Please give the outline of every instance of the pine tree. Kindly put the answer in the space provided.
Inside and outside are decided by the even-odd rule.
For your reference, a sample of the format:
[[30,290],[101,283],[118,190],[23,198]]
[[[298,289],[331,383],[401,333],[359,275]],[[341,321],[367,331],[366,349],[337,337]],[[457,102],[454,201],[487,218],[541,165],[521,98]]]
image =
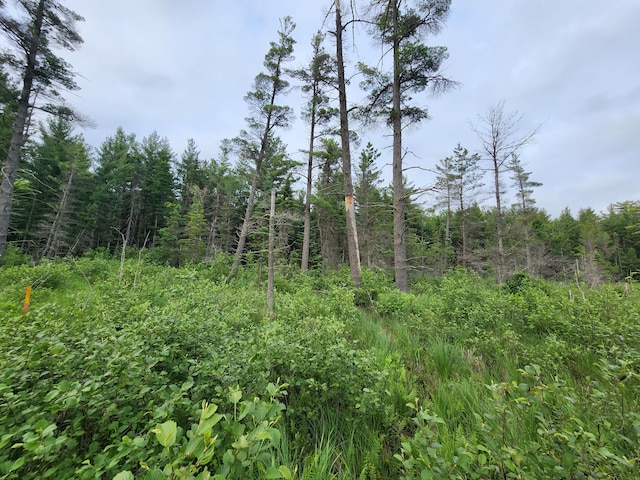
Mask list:
[[388,50],[392,57],[392,70],[389,74],[361,64],[361,70],[365,77],[362,86],[370,92],[368,105],[365,110],[367,117],[381,118],[391,127],[393,134],[393,168],[394,262],[396,287],[402,291],[408,291],[407,248],[405,208],[406,196],[404,189],[402,132],[407,125],[418,123],[428,117],[427,109],[411,104],[412,96],[427,89],[434,93],[445,91],[456,84],[440,73],[441,65],[448,56],[446,47],[429,47],[421,41],[425,35],[438,33],[446,20],[451,1],[437,0],[407,2],[400,0],[372,0],[373,22],[375,26],[374,34]]
[[249,126],[249,130],[241,132],[240,136],[235,140],[244,157],[251,159],[254,163],[253,173],[248,201],[242,226],[239,237],[233,264],[229,277],[234,277],[237,273],[251,224],[255,200],[259,182],[262,174],[262,166],[269,144],[273,139],[273,133],[274,129],[288,126],[292,108],[275,104],[278,97],[286,92],[289,84],[284,77],[284,64],[292,59],[293,46],[295,42],[291,36],[295,25],[290,17],[285,17],[281,22],[278,42],[271,42],[271,47],[265,57],[264,66],[267,72],[258,74],[254,81],[254,89],[247,94],[245,99],[249,105],[254,116],[247,119]]
[[301,267],[302,272],[309,268],[309,257],[311,237],[311,201],[313,178],[313,166],[315,143],[317,138],[327,133],[326,131],[318,131],[319,127],[326,127],[337,113],[336,109],[330,107],[330,99],[327,92],[327,87],[335,82],[335,61],[324,49],[322,45],[325,36],[317,31],[312,40],[313,55],[309,64],[306,68],[292,71],[292,76],[303,82],[302,91],[309,97],[303,114],[309,124],[310,131],[309,136],[309,145],[307,165],[304,225]]
[[[25,14],[23,18],[14,18],[10,9],[4,3],[0,3],[0,28],[7,38],[11,50],[5,53],[5,65],[14,66],[22,85],[18,100],[8,152],[4,163],[1,168],[3,173],[0,185],[0,259],[6,251],[15,181],[22,147],[24,142],[29,111],[32,107],[32,94],[37,90],[43,98],[60,99],[59,88],[70,90],[78,89],[69,64],[53,52],[53,48],[73,50],[82,43],[82,39],[76,30],[76,22],[84,19],[55,0],[22,0],[14,3]],[[39,107],[45,111],[68,118],[73,117],[73,111],[59,104],[49,104]]]
[[141,217],[137,228],[136,237],[132,240],[138,247],[142,247],[147,236],[153,246],[158,230],[164,226],[165,218],[168,214],[167,205],[175,201],[175,181],[172,171],[172,164],[174,160],[174,155],[167,139],[161,137],[154,131],[152,134],[144,138],[141,145],[142,165],[141,198]]
[[314,200],[314,209],[317,213],[320,248],[324,270],[331,269],[337,269],[344,260],[345,254],[347,254],[347,241],[345,229],[345,216],[342,172],[339,163],[342,152],[340,145],[332,138],[322,138],[320,147],[316,153],[320,170]]
[[390,210],[383,200],[381,189],[382,178],[382,171],[376,167],[376,162],[381,156],[380,152],[369,142],[362,151],[356,171],[356,181],[355,190],[357,202],[357,214],[359,237],[359,243],[362,261],[368,267],[385,267],[384,254],[389,246],[386,240],[388,230],[392,224],[392,220],[386,221]]

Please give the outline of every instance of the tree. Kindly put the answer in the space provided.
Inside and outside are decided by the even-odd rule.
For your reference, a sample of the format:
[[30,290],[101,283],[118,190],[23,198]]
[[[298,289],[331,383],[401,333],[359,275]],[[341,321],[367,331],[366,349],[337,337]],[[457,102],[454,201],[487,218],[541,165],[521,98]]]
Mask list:
[[518,112],[504,113],[504,101],[500,101],[497,105],[491,106],[486,114],[479,115],[478,123],[471,126],[480,141],[482,153],[487,156],[483,159],[490,163],[489,171],[493,174],[493,190],[496,206],[495,215],[497,247],[498,245],[496,268],[498,282],[503,283],[506,273],[504,243],[503,204],[503,176],[508,170],[508,162],[527,144],[531,141],[538,131],[538,127],[523,135],[518,134],[518,130],[522,117]]
[[14,222],[25,237],[32,241],[38,254],[50,258],[56,255],[62,247],[70,248],[86,248],[88,244],[80,245],[85,238],[85,230],[90,228],[92,207],[90,202],[92,175],[89,170],[90,164],[87,145],[81,135],[72,135],[73,127],[68,120],[59,117],[49,118],[47,125],[40,128],[40,141],[27,150],[25,167],[20,169],[18,178],[33,192],[27,203],[17,195],[14,199]]
[[135,242],[140,247],[144,247],[144,240],[148,237],[153,245],[157,233],[164,225],[164,221],[169,212],[167,205],[175,200],[174,187],[175,181],[171,169],[174,157],[168,139],[159,137],[158,132],[154,132],[143,139],[141,146],[142,164],[141,199],[141,215]]
[[186,218],[186,222],[183,235],[179,242],[183,251],[182,258],[190,262],[202,262],[206,253],[206,247],[205,238],[207,231],[207,227],[204,212],[203,204],[205,192],[196,185],[192,185],[192,199]]
[[229,277],[234,277],[237,273],[245,245],[251,222],[258,185],[262,172],[262,165],[269,143],[272,139],[274,128],[288,127],[291,115],[291,107],[276,104],[277,98],[287,90],[289,83],[284,77],[284,64],[292,59],[294,41],[291,35],[295,27],[291,17],[285,17],[281,22],[278,42],[271,42],[271,46],[265,57],[264,65],[267,73],[259,73],[254,79],[254,90],[249,92],[245,97],[254,116],[247,119],[249,126],[249,131],[243,131],[235,141],[243,155],[254,162],[254,168],[248,201],[232,267]]
[[369,91],[369,104],[365,110],[368,116],[382,118],[391,126],[393,133],[393,168],[394,262],[396,287],[402,291],[408,291],[407,250],[405,208],[406,198],[404,188],[402,131],[408,125],[418,123],[428,117],[427,109],[411,104],[413,94],[429,89],[433,93],[443,92],[456,84],[439,73],[442,63],[448,56],[446,47],[429,47],[421,41],[425,35],[438,33],[446,21],[450,4],[450,0],[417,0],[413,2],[402,0],[372,0],[371,5],[373,14],[374,36],[387,46],[392,57],[391,74],[361,64],[361,70],[365,77],[362,86]]
[[384,202],[380,186],[382,182],[382,171],[377,168],[375,164],[381,155],[379,151],[369,142],[360,154],[360,159],[356,169],[356,182],[355,189],[358,210],[357,214],[359,237],[359,243],[362,261],[369,267],[384,267],[383,253],[387,251],[387,244],[386,240],[388,230],[391,226],[392,221],[386,222],[389,212],[388,205]]
[[602,220],[602,225],[605,231],[612,239],[615,253],[615,257],[611,259],[612,263],[616,265],[621,275],[625,278],[630,275],[637,275],[640,270],[640,201],[625,201],[613,205],[609,207],[607,214]]
[[0,158],[6,158],[11,140],[11,136],[12,128],[15,118],[17,107],[18,90],[12,83],[4,67],[1,57],[0,58]]
[[303,82],[302,90],[309,98],[304,113],[310,127],[307,169],[304,223],[301,270],[306,271],[309,266],[309,262],[311,222],[311,201],[313,178],[313,166],[315,142],[317,138],[327,132],[317,132],[318,126],[325,126],[335,116],[336,110],[329,106],[330,100],[327,93],[327,86],[334,82],[335,72],[335,61],[324,49],[322,45],[325,36],[317,31],[312,40],[313,55],[307,68],[293,71],[292,75]]
[[203,174],[202,169],[202,162],[199,157],[200,153],[193,139],[188,139],[187,143],[187,147],[181,156],[180,161],[177,166],[177,188],[183,213],[188,210],[192,195],[192,188],[195,186],[202,187]]
[[359,287],[361,283],[361,273],[360,258],[355,211],[355,204],[352,175],[350,144],[349,120],[348,116],[346,87],[345,66],[343,50],[343,34],[349,22],[344,23],[342,17],[341,0],[334,0],[335,18],[336,57],[337,73],[337,83],[339,102],[341,152],[343,171],[344,191],[347,235],[348,255],[352,282]]
[[457,215],[460,225],[460,263],[466,267],[468,246],[467,211],[468,206],[476,197],[478,191],[482,186],[482,175],[479,164],[480,158],[478,154],[470,155],[467,149],[458,144],[454,151],[454,156],[443,159],[436,167],[438,174],[436,181],[437,188],[440,193],[441,204],[445,205],[446,209],[445,236],[445,247],[451,246],[451,223],[454,209],[457,210]]
[[[24,20],[12,17],[10,9],[0,2],[0,28],[9,42],[11,50],[5,53],[5,63],[18,72],[22,85],[18,100],[8,153],[2,169],[2,181],[0,185],[0,257],[4,256],[7,246],[7,240],[15,182],[29,111],[33,107],[32,96],[36,92],[42,97],[56,100],[60,98],[59,87],[71,90],[77,89],[69,64],[53,53],[53,48],[57,47],[72,51],[83,42],[76,30],[76,22],[83,20],[79,15],[53,0],[22,0],[14,3],[27,14]],[[50,104],[41,107],[46,111],[59,115],[70,116],[70,109]]]
[[219,252],[231,253],[235,246],[235,232],[242,222],[243,214],[246,210],[246,202],[249,187],[240,174],[231,167],[229,158],[230,148],[229,144],[223,143],[219,157],[208,162],[204,165],[202,170],[204,187],[207,193],[204,203],[205,218],[208,222],[208,232],[205,259],[211,259]]
[[317,214],[321,255],[324,269],[337,269],[344,258],[346,240],[344,227],[345,221],[344,217],[346,213],[342,202],[344,201],[342,172],[338,165],[342,154],[342,147],[333,138],[322,138],[320,147],[316,153],[320,169],[314,200],[314,207]]
[[525,260],[525,270],[531,274],[535,274],[532,253],[533,244],[532,240],[531,223],[535,214],[535,200],[532,195],[535,188],[542,186],[541,183],[530,180],[531,172],[526,172],[518,155],[514,153],[511,158],[508,164],[508,168],[511,173],[511,178],[516,189],[516,195],[518,203],[515,207],[520,216],[520,222],[523,226],[524,234]]
[[114,249],[120,242],[123,234],[127,244],[131,244],[132,235],[136,231],[141,213],[142,202],[141,197],[143,177],[143,163],[139,145],[134,134],[127,135],[122,128],[118,128],[115,135],[106,139],[98,150],[96,177],[96,189],[94,193],[94,200],[96,204],[96,222],[94,230],[95,245]]
[[580,234],[581,244],[579,250],[578,249],[580,262],[576,262],[576,269],[580,268],[581,279],[592,287],[600,285],[604,282],[602,268],[604,259],[609,255],[610,237],[604,229],[598,216],[593,209],[589,208],[579,210],[577,223]]

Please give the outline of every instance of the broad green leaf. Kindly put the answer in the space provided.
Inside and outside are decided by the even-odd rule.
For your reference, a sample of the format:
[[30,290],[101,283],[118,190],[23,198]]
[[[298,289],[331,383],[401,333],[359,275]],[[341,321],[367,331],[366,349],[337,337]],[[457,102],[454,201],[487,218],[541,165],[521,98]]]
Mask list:
[[279,470],[282,476],[285,480],[291,480],[293,479],[293,475],[289,468],[287,466],[281,465],[283,466],[280,466],[278,470]]
[[205,402],[207,401],[203,402],[203,410],[201,416],[202,419],[206,419],[210,417],[216,412],[218,408],[218,404],[208,404]]
[[214,426],[224,417],[220,414],[215,414],[200,423],[197,428],[196,435],[203,435],[206,431],[210,430]]
[[155,429],[152,430],[156,435],[157,440],[162,446],[169,447],[175,444],[177,433],[177,425],[175,421],[167,421],[162,424],[158,424]]
[[11,467],[9,468],[8,473],[12,472],[22,467],[25,462],[25,457],[20,457],[12,463]]
[[133,474],[129,471],[122,471],[115,476],[114,475],[113,480],[135,480],[135,478]]
[[278,468],[274,466],[270,466],[267,470],[265,474],[265,479],[269,480],[272,479],[279,479],[283,478],[282,474]]

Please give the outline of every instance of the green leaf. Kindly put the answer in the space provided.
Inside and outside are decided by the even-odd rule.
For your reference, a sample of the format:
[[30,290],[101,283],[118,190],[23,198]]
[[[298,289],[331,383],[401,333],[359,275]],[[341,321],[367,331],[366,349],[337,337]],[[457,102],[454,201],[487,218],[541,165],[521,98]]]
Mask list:
[[279,470],[282,476],[285,480],[291,480],[293,479],[293,475],[289,468],[287,466],[281,465],[283,466],[280,466],[278,470]]
[[203,411],[201,415],[201,419],[206,419],[210,417],[216,412],[218,408],[218,404],[210,404],[210,405],[205,402],[203,402]]
[[60,391],[56,389],[55,389],[53,390],[52,390],[44,397],[44,401],[47,402],[49,402],[59,395]]
[[214,426],[224,417],[220,414],[214,414],[214,415],[201,422],[198,426],[196,433],[196,435],[203,435],[206,431],[210,430]]
[[129,471],[123,471],[119,473],[114,477],[113,476],[113,480],[135,480],[135,478],[133,474]]
[[157,440],[162,446],[167,447],[173,446],[176,440],[177,432],[177,425],[175,421],[167,421],[162,424],[158,424],[155,429],[152,430],[156,435]]
[[20,457],[12,463],[11,467],[9,468],[8,473],[12,472],[22,467],[25,462],[25,457]]
[[267,470],[265,474],[265,479],[279,479],[283,478],[282,474],[278,468],[274,466],[270,466]]

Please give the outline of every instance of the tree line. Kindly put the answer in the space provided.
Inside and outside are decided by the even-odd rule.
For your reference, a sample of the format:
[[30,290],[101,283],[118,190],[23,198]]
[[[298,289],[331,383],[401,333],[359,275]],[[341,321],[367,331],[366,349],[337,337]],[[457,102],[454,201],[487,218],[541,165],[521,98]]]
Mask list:
[[[640,201],[612,205],[605,214],[584,208],[575,217],[567,209],[555,220],[534,205],[536,183],[521,160],[521,151],[538,131],[519,132],[519,114],[506,111],[504,101],[489,108],[472,127],[479,141],[474,151],[459,144],[433,167],[436,183],[418,187],[408,180],[402,134],[405,128],[427,118],[426,93],[442,93],[458,85],[440,70],[448,49],[425,44],[428,37],[438,33],[446,21],[450,0],[369,0],[365,15],[358,17],[352,3],[331,2],[332,25],[312,36],[312,60],[304,67],[292,68],[295,22],[285,16],[245,99],[251,115],[236,137],[222,141],[217,157],[203,160],[194,139],[177,155],[166,138],[155,132],[141,139],[121,128],[97,147],[89,146],[74,129],[82,117],[65,105],[60,91],[76,88],[70,68],[51,48],[76,49],[82,42],[74,27],[83,18],[53,0],[15,2],[25,15],[18,17],[0,1],[0,27],[12,45],[0,63],[0,146],[5,157],[0,202],[0,261],[7,263],[18,251],[36,259],[101,251],[113,255],[128,249],[147,249],[149,259],[176,266],[228,256],[232,277],[242,264],[267,263],[270,193],[276,191],[275,219],[277,263],[307,269],[336,269],[348,264],[353,282],[359,285],[361,265],[393,271],[397,288],[408,291],[411,272],[440,273],[460,265],[504,281],[518,271],[547,278],[579,278],[595,284],[610,278],[627,278],[640,269]],[[348,65],[342,52],[345,33],[354,22],[361,22],[392,58],[388,72],[364,64]],[[285,101],[293,83],[307,99],[302,114],[308,125],[308,147],[305,165],[293,160],[278,133],[289,125],[294,111]],[[377,124],[389,129],[392,139],[392,183],[384,185],[377,146],[360,144],[350,124],[362,126]],[[356,106],[348,101],[347,68],[360,72],[366,101]]]

